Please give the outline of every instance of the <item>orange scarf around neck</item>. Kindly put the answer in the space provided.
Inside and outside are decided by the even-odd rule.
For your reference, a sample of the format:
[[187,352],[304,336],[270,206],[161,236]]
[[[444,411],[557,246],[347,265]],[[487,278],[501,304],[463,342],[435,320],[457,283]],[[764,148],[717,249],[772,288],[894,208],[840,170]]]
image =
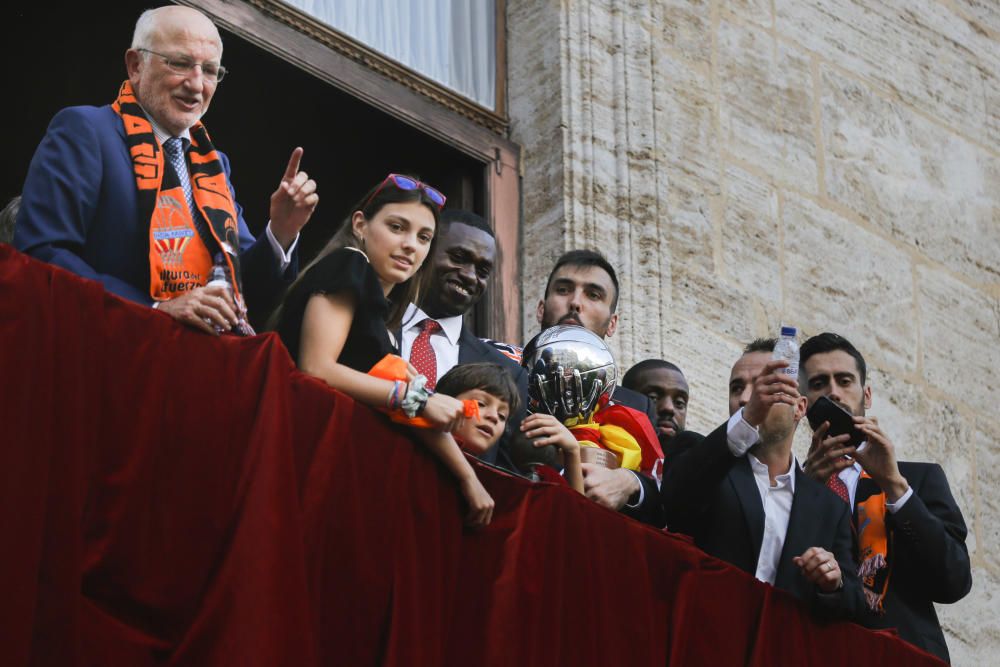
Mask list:
[[[166,168],[162,146],[156,138],[150,121],[136,99],[131,83],[125,80],[112,107],[122,120],[136,180],[140,219],[149,219],[150,296],[156,301],[170,300],[207,283],[213,261],[208,249],[198,233],[182,186],[173,169]],[[240,278],[238,217],[221,161],[202,123],[198,122],[191,129],[190,182],[195,203],[228,262],[236,303],[242,305],[242,284]]]

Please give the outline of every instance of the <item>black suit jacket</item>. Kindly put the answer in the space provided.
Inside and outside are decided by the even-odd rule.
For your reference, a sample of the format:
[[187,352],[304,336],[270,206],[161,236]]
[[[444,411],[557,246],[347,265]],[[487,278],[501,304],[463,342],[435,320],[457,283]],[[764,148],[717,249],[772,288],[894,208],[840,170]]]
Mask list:
[[[727,446],[727,423],[720,427],[676,457],[665,473],[661,490],[668,529],[690,535],[701,549],[751,574],[755,574],[764,532],[764,510],[748,457],[734,457]],[[775,586],[791,593],[808,604],[821,616],[852,619],[862,612],[863,596],[855,562],[849,507],[824,487],[806,475],[795,465],[795,488],[786,536],[775,578]],[[814,546],[823,547],[834,554],[843,574],[844,586],[833,594],[822,593],[802,576],[792,559]]]
[[[899,470],[915,493],[896,514],[886,513],[886,525],[890,535],[889,560],[891,568],[889,585],[884,602],[885,614],[879,618],[865,611],[864,622],[871,627],[897,627],[901,638],[947,661],[949,654],[933,603],[955,603],[970,591],[972,583],[970,561],[965,543],[967,529],[962,514],[953,497],[944,472],[939,465],[930,463],[899,462]],[[855,522],[857,518],[857,502],[863,502],[870,494],[880,492],[871,480],[860,479],[855,497]]]
[[[665,519],[663,514],[659,491],[655,480],[641,473],[635,473],[643,489],[641,494],[642,502],[635,507],[625,506],[620,511],[630,517],[659,528],[664,526]],[[656,418],[655,407],[648,396],[622,386],[616,386],[612,395],[612,402],[637,410],[646,414],[655,431]]]

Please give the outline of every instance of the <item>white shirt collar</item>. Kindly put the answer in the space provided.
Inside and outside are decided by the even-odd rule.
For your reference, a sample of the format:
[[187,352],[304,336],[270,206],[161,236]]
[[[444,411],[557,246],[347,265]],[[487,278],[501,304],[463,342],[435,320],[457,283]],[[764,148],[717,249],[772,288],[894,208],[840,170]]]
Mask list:
[[[463,317],[460,315],[444,318],[436,318],[448,340],[453,345],[458,345],[459,340],[463,324]],[[402,328],[403,331],[413,328],[417,328],[425,320],[431,318],[420,308],[411,302],[404,314]]]
[[[791,492],[794,493],[795,487],[795,469],[797,466],[797,459],[792,454],[789,467],[785,473],[780,474],[775,477],[776,482],[780,486],[787,482]],[[760,461],[756,456],[748,452],[747,456],[753,472],[755,476],[767,480],[767,486],[770,486],[770,476],[768,466]]]
[[[154,135],[161,145],[168,139],[174,136],[167,132],[153,120],[153,117],[144,108],[143,110],[150,122],[154,133]],[[187,143],[190,143],[190,129],[186,129],[178,135],[179,138],[187,140]]]

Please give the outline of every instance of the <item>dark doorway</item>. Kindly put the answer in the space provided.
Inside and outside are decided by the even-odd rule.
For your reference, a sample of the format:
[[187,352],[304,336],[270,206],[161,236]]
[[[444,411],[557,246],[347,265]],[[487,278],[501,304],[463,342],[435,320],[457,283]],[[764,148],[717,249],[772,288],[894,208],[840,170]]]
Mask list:
[[[248,223],[255,234],[261,234],[268,218],[269,197],[276,187],[294,146],[306,149],[302,166],[318,183],[321,203],[301,238],[301,259],[308,262],[366,190],[391,172],[414,173],[449,196],[449,206],[483,213],[485,205],[485,165],[424,133],[393,118],[224,30],[224,63],[231,73],[218,89],[204,122],[216,146],[230,156],[233,166],[232,179]],[[28,164],[52,116],[62,107],[81,104],[102,105],[112,102],[125,75],[124,58],[137,17],[145,9],[168,2],[101,2],[64,4],[57,8],[40,4],[4,10],[7,58],[14,79],[6,105],[8,114],[5,158],[0,177],[2,203],[20,192]]]

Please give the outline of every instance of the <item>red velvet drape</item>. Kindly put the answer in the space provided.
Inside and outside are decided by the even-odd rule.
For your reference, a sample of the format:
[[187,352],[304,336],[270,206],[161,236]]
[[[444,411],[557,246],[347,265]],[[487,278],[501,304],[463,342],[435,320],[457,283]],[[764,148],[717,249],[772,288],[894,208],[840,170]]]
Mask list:
[[861,659],[870,664],[935,664],[934,659],[896,639],[848,624],[816,625],[791,599],[675,538],[604,510],[562,486],[530,483],[483,467],[479,473],[498,504],[493,524],[483,531],[462,530],[461,501],[447,474],[423,450],[376,414],[297,371],[276,336],[215,339],[176,325],[167,315],[108,296],[100,285],[39,263],[0,245],[0,665],[632,665],[740,665],[845,664]]

